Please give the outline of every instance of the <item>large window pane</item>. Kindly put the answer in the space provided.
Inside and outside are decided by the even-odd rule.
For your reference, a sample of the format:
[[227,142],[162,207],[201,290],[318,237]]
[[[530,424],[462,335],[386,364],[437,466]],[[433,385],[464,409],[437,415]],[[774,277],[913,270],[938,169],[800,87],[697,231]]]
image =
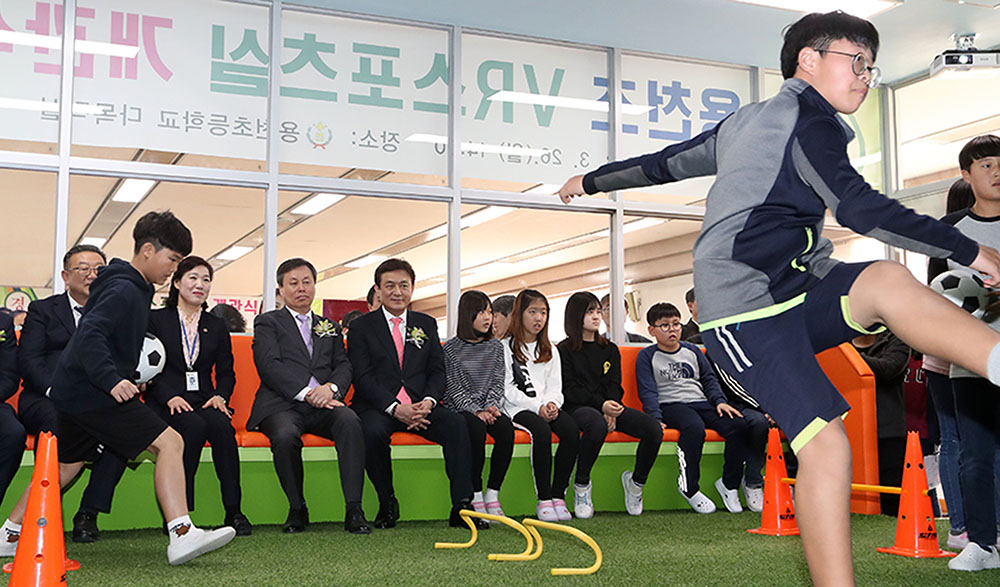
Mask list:
[[448,126],[448,34],[442,30],[405,26],[289,10],[283,11],[283,39],[280,105],[281,119],[280,172],[404,183],[445,185],[448,165],[445,142]]
[[53,286],[52,274],[55,226],[56,174],[39,172],[8,170],[0,170],[0,199],[3,203],[3,215],[7,220],[4,225],[4,250],[0,258],[0,306],[18,310],[25,309],[31,300],[47,296],[51,293]]
[[469,188],[552,194],[568,176],[590,170],[606,161],[608,152],[607,52],[468,34],[463,36],[463,78],[462,161],[463,187]]
[[[148,211],[170,210],[191,230],[193,238],[193,254],[205,258],[216,268],[209,305],[228,303],[238,308],[251,326],[253,317],[261,308],[262,289],[264,198],[264,190],[223,186],[211,186],[165,181],[136,184],[143,180],[93,177],[74,175],[70,183],[70,217],[67,248],[79,243],[89,243],[102,247],[108,256],[131,260],[133,249],[132,230],[137,220]],[[140,194],[140,200],[133,202],[115,201],[115,194],[125,192]],[[169,283],[157,288],[154,304],[159,304],[167,294]],[[149,188],[143,196],[141,188]]]
[[[266,150],[268,14],[267,7],[212,0],[175,0],[171,2],[136,2],[132,0],[95,0],[91,5],[92,20],[85,21],[88,38],[108,45],[110,54],[91,55],[86,68],[78,67],[74,78],[75,99],[88,105],[93,111],[74,120],[73,155],[114,159],[149,158],[148,151],[156,151],[154,162],[263,171]],[[78,12],[78,29],[83,23],[83,14]]]
[[[25,0],[0,3],[0,69],[3,73],[3,82],[0,88],[0,150],[53,153],[57,151],[59,87],[60,83],[63,18],[62,2],[37,2]],[[78,22],[86,22],[94,16],[94,9],[78,8]],[[77,55],[77,69],[86,68],[94,55]],[[81,104],[77,107],[81,116],[88,106]]]
[[[481,207],[463,216],[461,285],[462,290],[477,289],[484,291],[492,299],[504,294],[515,294],[526,288],[537,289],[548,297],[551,308],[549,324],[550,340],[557,342],[564,338],[563,311],[568,296],[577,291],[591,291],[597,293],[608,289],[610,240],[608,234],[609,216],[601,213],[531,210],[492,206]],[[438,305],[444,305],[442,294],[433,301]]]
[[968,140],[981,134],[1000,134],[1000,113],[997,108],[996,96],[1000,90],[1000,77],[982,77],[971,72],[966,77],[950,77],[944,74],[897,89],[895,93],[896,105],[897,135],[899,143],[899,172],[901,188],[909,188],[959,176],[958,153]]

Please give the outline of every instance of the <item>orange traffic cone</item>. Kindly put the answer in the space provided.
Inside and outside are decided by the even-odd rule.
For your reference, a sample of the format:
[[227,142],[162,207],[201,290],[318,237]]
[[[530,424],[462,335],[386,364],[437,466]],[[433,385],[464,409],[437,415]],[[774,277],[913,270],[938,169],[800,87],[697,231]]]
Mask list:
[[746,530],[750,533],[778,536],[799,535],[799,530],[796,523],[790,487],[781,480],[787,476],[787,472],[781,447],[780,435],[777,428],[772,427],[769,431],[767,451],[767,459],[765,468],[764,501],[760,528]]
[[914,558],[927,558],[954,557],[957,553],[940,550],[930,498],[926,493],[928,487],[918,432],[910,431],[908,435],[901,495],[897,520],[896,535],[894,546],[876,548],[878,552],[894,554]]
[[57,440],[50,432],[43,432],[36,440],[36,456],[24,521],[14,561],[4,566],[3,571],[11,573],[9,586],[30,586],[66,584],[66,571],[80,568],[79,562],[66,559],[62,519]]

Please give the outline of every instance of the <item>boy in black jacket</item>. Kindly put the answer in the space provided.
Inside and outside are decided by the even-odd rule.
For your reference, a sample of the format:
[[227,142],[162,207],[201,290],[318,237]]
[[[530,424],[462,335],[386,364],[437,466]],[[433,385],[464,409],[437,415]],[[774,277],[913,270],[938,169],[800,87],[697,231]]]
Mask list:
[[[50,394],[59,415],[59,445],[60,481],[63,488],[78,475],[85,461],[95,459],[99,444],[130,461],[147,449],[156,456],[155,484],[157,497],[169,527],[168,561],[175,566],[229,543],[236,531],[229,527],[208,531],[197,528],[191,522],[186,509],[182,438],[138,398],[139,391],[132,379],[143,344],[155,284],[163,284],[175,270],[179,261],[192,250],[191,232],[169,212],[149,212],[137,222],[133,231],[134,256],[130,264],[114,258],[91,285],[91,294],[77,331],[61,356],[53,378]],[[27,488],[4,525],[7,536],[18,534],[24,517]],[[8,540],[0,554],[12,556],[17,544]]]

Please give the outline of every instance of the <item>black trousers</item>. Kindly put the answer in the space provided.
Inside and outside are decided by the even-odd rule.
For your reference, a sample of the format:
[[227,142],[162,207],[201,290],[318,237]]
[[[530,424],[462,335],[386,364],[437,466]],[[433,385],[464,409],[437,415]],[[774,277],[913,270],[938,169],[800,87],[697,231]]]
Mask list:
[[956,420],[960,442],[959,463],[959,474],[965,519],[969,540],[985,547],[995,544],[997,540],[995,492],[995,455],[1000,443],[1000,390],[986,379],[964,377],[951,379],[954,395]]
[[[662,428],[656,419],[636,409],[625,407],[624,411],[616,420],[616,430],[639,440],[632,477],[636,483],[644,484],[657,456],[663,435]],[[590,473],[608,433],[607,424],[602,412],[587,406],[573,408],[571,413],[582,433],[575,481],[580,485],[586,485],[590,480]]]
[[499,490],[505,477],[511,461],[514,443],[514,428],[510,419],[505,415],[501,414],[492,425],[486,423],[471,412],[462,412],[468,429],[472,462],[471,471],[471,478],[474,492],[483,491],[482,475],[485,464],[485,443],[487,434],[494,439],[489,478],[487,484],[488,489]]
[[[450,492],[453,505],[471,501],[473,492],[472,485],[470,444],[465,419],[457,413],[436,405],[426,418],[431,422],[427,429],[410,431],[442,446],[444,456],[446,472],[450,482]],[[406,431],[406,425],[385,413],[377,410],[365,410],[360,414],[365,446],[365,467],[381,503],[394,496],[390,441],[392,432]]]
[[[531,437],[531,461],[536,493],[539,500],[563,499],[580,449],[580,430],[572,416],[561,409],[557,418],[551,422],[547,422],[535,412],[525,410],[514,415],[513,420],[515,424],[528,432]],[[553,463],[551,434],[558,436],[559,442]]]
[[[127,466],[127,462],[113,451],[107,450],[101,453],[91,466],[90,478],[81,498],[80,509],[108,513],[111,509],[114,491]],[[29,403],[23,402],[19,406],[19,416],[27,433],[36,435],[44,431],[54,432],[58,436],[58,417],[57,412],[51,400],[47,398],[37,398]]]
[[737,489],[743,476],[744,467],[751,444],[749,426],[743,418],[731,418],[724,416],[719,416],[715,407],[706,401],[689,403],[664,403],[660,405],[663,421],[668,427],[677,429],[679,433],[678,446],[679,465],[681,473],[680,488],[689,498],[699,491],[700,463],[705,436],[706,427],[714,430],[725,438],[723,474],[723,483],[729,489]]
[[196,407],[193,412],[180,412],[171,416],[167,407],[152,404],[153,409],[167,424],[181,435],[184,441],[183,461],[185,469],[187,502],[189,511],[195,509],[195,479],[203,447],[207,441],[211,446],[213,463],[220,486],[223,504],[227,511],[238,510],[241,504],[241,491],[238,447],[235,438],[235,432],[227,415],[216,409]]
[[350,407],[338,407],[331,409],[316,408],[303,402],[293,409],[275,413],[264,419],[259,426],[260,430],[269,437],[275,468],[281,485],[289,502],[290,508],[299,509],[306,505],[303,492],[302,433],[312,433],[333,441],[337,452],[340,478],[347,510],[361,506],[363,486],[364,444],[360,418]]
[[21,464],[22,456],[25,450],[26,435],[24,427],[17,417],[12,407],[4,402],[0,402],[0,500],[2,500],[9,485]]

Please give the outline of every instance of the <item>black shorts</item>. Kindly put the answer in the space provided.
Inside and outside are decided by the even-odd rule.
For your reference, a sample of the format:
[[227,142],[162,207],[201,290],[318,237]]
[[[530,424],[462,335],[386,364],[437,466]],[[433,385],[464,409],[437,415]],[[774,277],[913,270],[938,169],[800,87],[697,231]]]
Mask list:
[[745,321],[722,320],[723,324],[703,331],[703,340],[709,355],[722,371],[722,378],[733,379],[760,403],[762,409],[772,417],[789,439],[792,449],[797,452],[829,422],[846,414],[850,407],[822,370],[814,355],[861,335],[885,330],[881,325],[861,326],[851,319],[848,297],[849,290],[859,275],[870,263],[838,264],[798,302],[777,314],[761,317],[747,316]]
[[149,447],[168,425],[147,406],[136,397],[129,401],[106,408],[77,413],[59,412],[59,431],[58,440],[59,462],[70,463],[97,460],[100,445],[127,460],[132,460]]

